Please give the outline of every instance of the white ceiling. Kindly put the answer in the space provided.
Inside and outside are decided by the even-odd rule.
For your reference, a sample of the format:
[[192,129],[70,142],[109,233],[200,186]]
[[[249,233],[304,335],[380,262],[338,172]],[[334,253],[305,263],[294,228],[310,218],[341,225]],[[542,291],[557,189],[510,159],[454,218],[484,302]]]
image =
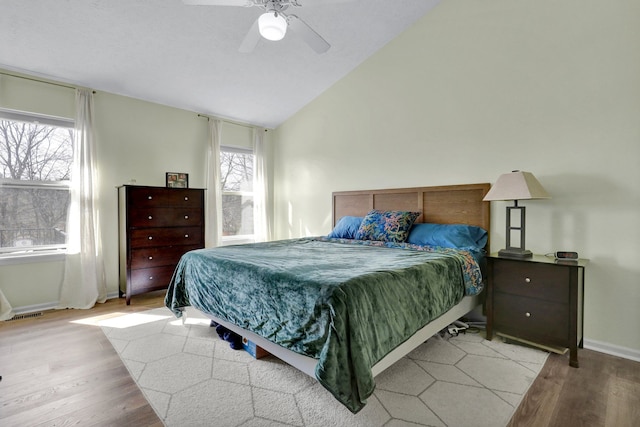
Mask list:
[[301,18],[332,45],[325,54],[317,54],[290,30],[280,42],[260,41],[253,53],[239,53],[238,48],[249,29],[262,10],[255,7],[189,6],[178,0],[0,0],[0,68],[22,72],[59,81],[270,128],[276,127],[287,119],[433,8],[440,0],[354,0],[350,1],[298,0],[302,7],[286,10]]

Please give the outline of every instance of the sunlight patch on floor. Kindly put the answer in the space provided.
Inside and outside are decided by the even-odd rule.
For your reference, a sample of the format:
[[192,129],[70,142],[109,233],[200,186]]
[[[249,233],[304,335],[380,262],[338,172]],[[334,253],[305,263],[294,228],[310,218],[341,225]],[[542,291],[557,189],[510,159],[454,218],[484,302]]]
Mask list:
[[72,323],[109,327],[121,329],[140,325],[166,319],[171,316],[145,313],[126,313],[116,312],[99,316],[89,317],[72,321]]

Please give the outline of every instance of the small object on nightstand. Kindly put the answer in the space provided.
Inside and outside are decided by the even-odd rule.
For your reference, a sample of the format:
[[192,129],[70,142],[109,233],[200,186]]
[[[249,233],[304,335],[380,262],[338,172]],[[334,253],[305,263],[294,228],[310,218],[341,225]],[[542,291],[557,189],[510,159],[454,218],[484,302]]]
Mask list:
[[494,332],[513,340],[517,340],[561,354],[565,353],[568,347],[570,355],[570,366],[578,368],[578,349],[583,347],[583,317],[584,273],[588,260],[582,259],[564,260],[538,255],[525,259],[514,259],[493,254],[488,257],[488,281],[486,305],[487,319],[487,339],[491,340]]
[[573,251],[559,251],[545,255],[549,257],[553,256],[555,260],[555,263],[560,264],[571,265],[575,265],[578,263],[579,259],[578,253]]
[[556,259],[569,260],[578,260],[579,258],[578,254],[577,252],[569,251],[558,251],[554,253]]

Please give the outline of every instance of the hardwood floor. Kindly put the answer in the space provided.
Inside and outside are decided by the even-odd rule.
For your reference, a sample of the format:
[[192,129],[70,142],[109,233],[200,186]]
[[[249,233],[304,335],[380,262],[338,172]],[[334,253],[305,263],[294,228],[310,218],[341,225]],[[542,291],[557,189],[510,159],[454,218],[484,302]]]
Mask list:
[[130,313],[163,306],[164,290],[134,297],[130,306],[126,306],[123,299],[110,300],[103,304],[97,304],[92,310],[57,310],[45,312],[43,316],[0,323],[0,425],[4,427],[17,426],[145,426],[162,427],[162,423],[144,397],[99,326],[95,326],[95,318],[109,316],[115,313]]
[[[65,310],[45,312],[43,316],[0,323],[0,374],[3,378],[0,384],[0,425],[4,427],[21,426],[163,426],[160,421],[128,373],[117,354],[96,323],[97,319],[112,316],[116,313],[130,313],[163,306],[164,291],[135,296],[130,306],[126,306],[123,299],[113,299],[90,310]],[[566,357],[552,354],[511,420],[510,427],[531,426],[563,426],[616,427],[640,425],[640,363],[587,350],[579,350],[580,368],[570,368]]]
[[511,420],[509,427],[534,426],[588,426],[619,427],[640,425],[640,363],[581,348],[579,352],[580,367],[576,369],[569,366],[567,357],[555,354],[551,354],[541,372],[534,382]]

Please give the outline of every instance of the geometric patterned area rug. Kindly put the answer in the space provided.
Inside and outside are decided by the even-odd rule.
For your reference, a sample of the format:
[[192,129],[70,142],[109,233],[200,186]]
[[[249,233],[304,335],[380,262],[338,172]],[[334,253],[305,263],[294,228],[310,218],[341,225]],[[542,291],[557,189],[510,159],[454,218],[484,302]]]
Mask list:
[[149,402],[166,426],[266,427],[385,426],[505,426],[546,361],[548,354],[543,351],[496,340],[489,342],[480,334],[467,334],[446,338],[435,335],[391,367],[376,377],[376,390],[362,410],[354,415],[339,403],[315,380],[272,356],[256,360],[243,350],[232,350],[227,342],[220,340],[204,315],[189,306],[184,324],[165,308],[111,318],[100,322],[101,327]]

